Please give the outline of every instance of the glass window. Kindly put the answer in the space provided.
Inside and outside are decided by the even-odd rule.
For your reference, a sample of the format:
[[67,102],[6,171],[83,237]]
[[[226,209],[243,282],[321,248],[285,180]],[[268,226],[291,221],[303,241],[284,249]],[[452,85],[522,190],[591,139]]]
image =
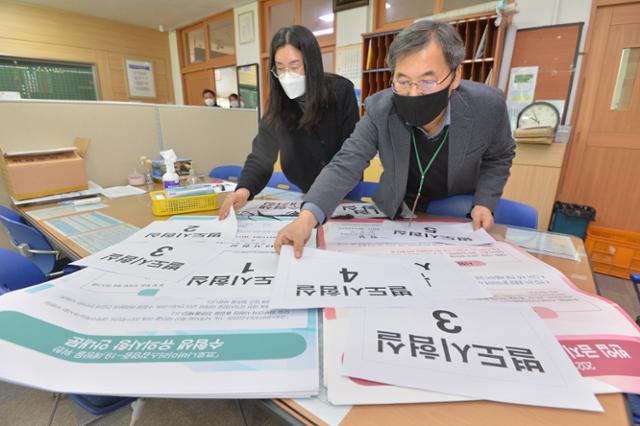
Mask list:
[[309,28],[316,37],[333,34],[333,27],[334,15],[332,11],[332,0],[301,0],[301,25]]
[[208,24],[209,38],[209,58],[213,58],[228,55],[233,55],[235,52],[233,17],[231,15],[230,17],[212,22]]
[[280,28],[294,24],[294,9],[293,0],[290,0],[285,2],[269,6],[269,10],[268,14],[269,18],[267,40],[267,52],[268,50],[273,36]]
[[205,43],[204,38],[204,28],[198,28],[188,32],[186,36],[187,37],[188,57],[189,63],[192,64],[201,62],[205,61],[206,57]]
[[433,15],[434,13],[434,0],[385,0],[385,23],[409,19],[413,19]]
[[464,8],[480,4],[488,2],[486,0],[443,0],[442,12],[444,12]]
[[638,72],[640,60],[640,48],[628,48],[622,49],[621,57],[610,109],[614,110],[627,110],[630,105],[633,89]]

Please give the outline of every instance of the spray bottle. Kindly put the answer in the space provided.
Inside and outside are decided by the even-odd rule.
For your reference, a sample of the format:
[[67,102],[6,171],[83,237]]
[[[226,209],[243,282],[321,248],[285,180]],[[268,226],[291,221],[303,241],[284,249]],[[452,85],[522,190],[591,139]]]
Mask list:
[[171,149],[164,151],[159,151],[164,160],[166,171],[162,177],[163,184],[163,188],[166,189],[179,186],[179,176],[175,172],[175,166],[174,164],[177,158],[175,152]]

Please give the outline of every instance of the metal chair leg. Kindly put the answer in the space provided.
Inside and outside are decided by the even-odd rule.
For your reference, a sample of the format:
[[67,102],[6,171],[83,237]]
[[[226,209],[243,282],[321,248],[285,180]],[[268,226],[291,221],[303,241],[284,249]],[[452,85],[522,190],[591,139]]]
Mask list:
[[131,404],[132,413],[129,426],[135,426],[135,423],[140,419],[145,402],[143,398],[139,398],[134,401]]
[[243,408],[242,408],[240,400],[236,399],[235,402],[239,410],[243,423],[244,426],[248,426],[248,425]]
[[62,396],[62,394],[60,393],[55,393],[55,399],[53,408],[48,421],[47,426],[51,426],[53,422],[59,403]]

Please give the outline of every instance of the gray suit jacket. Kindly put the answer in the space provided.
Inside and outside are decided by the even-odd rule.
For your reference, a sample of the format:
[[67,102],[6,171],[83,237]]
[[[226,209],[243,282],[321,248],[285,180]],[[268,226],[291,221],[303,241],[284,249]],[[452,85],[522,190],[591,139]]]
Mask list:
[[[409,127],[404,124],[395,111],[392,89],[387,89],[367,98],[365,105],[366,114],[357,124],[353,133],[344,143],[342,148],[322,171],[304,198],[305,202],[315,203],[329,217],[347,193],[355,187],[372,158],[378,153],[384,170],[373,198],[378,208],[389,217],[406,216],[410,211],[403,201],[406,191],[409,167],[411,140]],[[464,80],[450,97],[451,121],[449,129],[448,195],[473,194],[473,204],[485,206],[493,212],[502,193],[515,152],[515,143],[512,137],[503,92],[482,84]]]

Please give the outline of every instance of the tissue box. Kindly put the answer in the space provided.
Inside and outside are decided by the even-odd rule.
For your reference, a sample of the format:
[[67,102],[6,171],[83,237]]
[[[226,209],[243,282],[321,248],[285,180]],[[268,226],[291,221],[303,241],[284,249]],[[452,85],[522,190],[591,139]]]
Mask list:
[[73,147],[43,150],[12,152],[4,152],[0,149],[0,167],[5,184],[9,193],[17,200],[22,200],[88,189],[88,180],[85,167],[84,157],[89,143],[89,139],[76,138]]
[[[179,158],[174,162],[175,170],[179,177],[184,177],[189,176],[192,160],[188,158]],[[162,181],[162,177],[166,171],[164,160],[159,159],[152,161],[152,178],[157,181]]]

